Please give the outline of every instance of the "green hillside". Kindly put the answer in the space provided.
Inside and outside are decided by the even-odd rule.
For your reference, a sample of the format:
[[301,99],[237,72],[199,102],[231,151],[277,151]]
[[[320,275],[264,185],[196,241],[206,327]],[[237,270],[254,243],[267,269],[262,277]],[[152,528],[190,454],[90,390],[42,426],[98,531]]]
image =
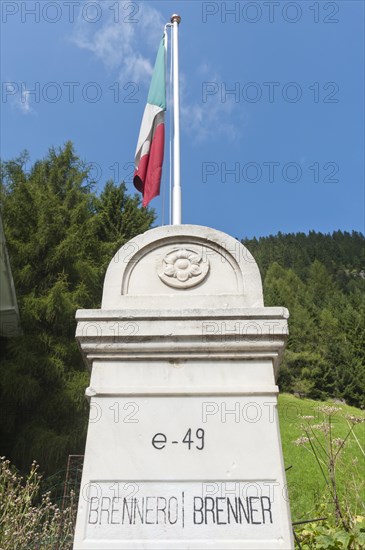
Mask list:
[[315,399],[340,398],[357,407],[365,408],[365,242],[363,234],[354,232],[350,233],[337,231],[331,235],[311,232],[307,235],[302,233],[272,236],[242,241],[254,256],[260,268],[263,279],[265,306],[286,306],[290,311],[289,327],[289,340],[280,371],[279,384],[281,391],[295,393]]
[[[293,466],[287,472],[287,479],[290,495],[292,516],[293,522],[316,517],[316,507],[318,503],[318,498],[323,492],[325,488],[325,483],[320,470],[308,446],[298,446],[293,443],[304,434],[301,425],[307,422],[301,416],[313,416],[313,425],[321,423],[323,415],[317,409],[322,405],[335,406],[342,409],[334,416],[334,438],[344,438],[349,428],[346,416],[350,415],[364,419],[364,423],[360,423],[354,427],[354,433],[364,448],[365,438],[365,413],[356,408],[342,404],[334,404],[333,401],[321,402],[308,399],[300,399],[288,394],[281,394],[279,398],[279,419],[285,467]],[[350,436],[345,444],[343,453],[344,467],[339,473],[343,491],[345,491],[349,472],[359,489],[359,494],[362,498],[361,505],[354,492],[348,495],[352,503],[357,502],[359,514],[365,514],[365,457],[362,452],[354,437]]]
[[[280,394],[278,410],[285,468],[289,468],[286,473],[292,518],[292,522],[297,522],[326,517],[327,521],[313,523],[313,529],[323,530],[326,534],[332,530],[339,533],[339,538],[343,537],[347,540],[347,532],[343,530],[340,518],[336,518],[331,493],[326,484],[325,478],[329,479],[329,459],[325,457],[325,452],[331,453],[330,438],[334,452],[338,452],[334,469],[340,506],[349,525],[353,530],[356,517],[359,523],[358,527],[363,529],[363,534],[359,531],[358,535],[365,541],[365,413],[357,408],[331,401],[321,402],[308,399],[301,399],[289,394]],[[314,445],[318,447],[316,437],[325,449],[319,455],[321,467],[317,462],[310,444],[303,439],[309,426],[313,426],[313,430],[309,430]],[[320,409],[332,410],[337,409],[331,419],[331,434],[325,433],[324,424],[328,418]],[[350,544],[337,542],[338,546],[329,544],[328,548],[344,548],[359,549],[363,547],[359,541]],[[318,540],[312,545],[304,548],[327,548],[327,546],[320,546]],[[297,526],[296,531],[301,539],[301,529],[308,528]]]

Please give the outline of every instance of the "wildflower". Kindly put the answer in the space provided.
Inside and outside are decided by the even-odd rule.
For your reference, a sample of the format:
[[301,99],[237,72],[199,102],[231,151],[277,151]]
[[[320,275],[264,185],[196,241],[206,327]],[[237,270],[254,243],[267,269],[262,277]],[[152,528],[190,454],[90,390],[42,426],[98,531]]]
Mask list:
[[332,416],[336,414],[337,412],[342,410],[342,408],[333,406],[323,405],[325,406],[322,406],[318,407],[318,411],[328,416]]
[[325,423],[320,423],[318,424],[313,425],[310,427],[314,430],[318,430],[321,431],[325,434],[327,434],[329,431],[329,424]]
[[357,417],[353,415],[347,414],[346,417],[347,420],[353,424],[355,424],[365,422],[365,417]]
[[305,444],[309,442],[309,438],[304,436],[301,436],[301,437],[294,441],[294,443],[296,446],[300,446]]

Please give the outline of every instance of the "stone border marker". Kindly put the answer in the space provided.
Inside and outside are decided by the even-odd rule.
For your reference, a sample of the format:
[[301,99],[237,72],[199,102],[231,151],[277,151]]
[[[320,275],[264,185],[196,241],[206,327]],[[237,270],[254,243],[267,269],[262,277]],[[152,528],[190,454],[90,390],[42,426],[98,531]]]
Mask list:
[[240,242],[219,231],[201,226],[176,225],[155,228],[137,237],[122,247],[110,262],[105,278],[101,310],[78,310],[76,337],[86,364],[91,372],[90,386],[86,391],[91,406],[74,545],[74,550],[183,550],[294,549],[277,413],[277,374],[288,333],[286,308],[264,307],[260,274],[254,258]]

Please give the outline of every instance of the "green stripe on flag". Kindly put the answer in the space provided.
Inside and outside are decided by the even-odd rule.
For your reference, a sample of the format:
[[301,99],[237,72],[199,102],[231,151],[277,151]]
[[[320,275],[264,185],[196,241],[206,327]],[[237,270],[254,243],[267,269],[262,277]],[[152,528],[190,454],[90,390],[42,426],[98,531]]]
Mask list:
[[154,69],[150,86],[147,101],[150,105],[151,104],[158,106],[164,110],[166,110],[166,97],[165,74],[165,57],[164,40],[164,36],[161,41],[157,55]]

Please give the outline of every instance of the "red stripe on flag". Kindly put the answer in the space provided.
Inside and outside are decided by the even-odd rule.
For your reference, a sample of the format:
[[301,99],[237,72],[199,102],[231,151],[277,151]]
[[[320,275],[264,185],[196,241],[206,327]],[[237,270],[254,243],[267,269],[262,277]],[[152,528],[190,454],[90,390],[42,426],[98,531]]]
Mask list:
[[134,173],[133,183],[137,190],[141,192],[143,196],[142,206],[146,207],[151,200],[160,193],[160,184],[162,172],[162,168],[164,153],[164,124],[160,123],[156,129],[151,144],[149,153],[141,157],[138,167]]

